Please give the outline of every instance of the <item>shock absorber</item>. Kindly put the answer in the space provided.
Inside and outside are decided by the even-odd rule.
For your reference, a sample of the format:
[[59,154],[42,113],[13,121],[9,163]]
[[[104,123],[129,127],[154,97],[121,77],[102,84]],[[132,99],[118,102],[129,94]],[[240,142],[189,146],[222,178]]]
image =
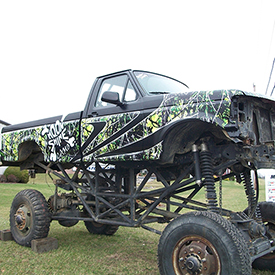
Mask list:
[[201,162],[201,170],[202,176],[204,179],[204,184],[206,191],[207,206],[208,210],[212,211],[213,212],[218,212],[217,197],[216,195],[215,184],[213,176],[213,166],[211,154],[208,150],[206,144],[203,143],[201,146],[200,160]]
[[258,223],[262,223],[262,219],[260,209],[258,205],[257,199],[255,193],[254,187],[252,181],[250,171],[249,169],[245,169],[241,174],[241,178],[245,188],[245,192],[247,197],[248,203],[248,216],[251,218],[255,217],[255,219]]
[[200,186],[202,182],[201,179],[200,161],[199,153],[199,149],[197,145],[195,144],[193,144],[192,149],[194,159],[195,171],[196,184],[198,184]]

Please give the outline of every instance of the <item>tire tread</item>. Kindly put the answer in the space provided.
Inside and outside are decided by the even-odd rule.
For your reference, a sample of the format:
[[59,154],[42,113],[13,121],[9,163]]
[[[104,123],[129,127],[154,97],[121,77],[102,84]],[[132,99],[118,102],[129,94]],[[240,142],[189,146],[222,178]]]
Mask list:
[[[48,209],[47,203],[43,195],[39,191],[32,189],[26,189],[19,192],[15,197],[12,204],[10,212],[10,217],[11,231],[14,238],[17,243],[24,246],[31,246],[31,240],[36,239],[44,238],[48,236],[49,229],[50,227],[51,217],[50,213]],[[26,200],[31,206],[33,210],[33,225],[30,233],[26,236],[21,237],[13,227],[14,226],[14,215],[18,207]]]
[[166,227],[161,236],[158,248],[158,264],[161,275],[167,275],[161,262],[163,257],[162,254],[163,246],[165,246],[169,239],[171,233],[179,227],[196,217],[201,221],[201,225],[211,222],[213,225],[213,221],[224,231],[225,231],[230,238],[232,240],[237,251],[236,252],[239,257],[239,265],[236,269],[236,274],[241,275],[247,275],[251,274],[251,259],[250,255],[248,251],[248,247],[241,233],[237,227],[229,221],[225,219],[221,216],[213,212],[207,211],[199,211],[195,212],[190,212],[183,215],[175,219]]

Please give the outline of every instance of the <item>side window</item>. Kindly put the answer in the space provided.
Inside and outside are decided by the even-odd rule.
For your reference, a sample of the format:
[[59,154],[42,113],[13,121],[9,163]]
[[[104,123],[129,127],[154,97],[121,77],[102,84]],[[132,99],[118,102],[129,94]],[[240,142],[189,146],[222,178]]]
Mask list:
[[98,107],[113,106],[113,104],[101,101],[101,100],[103,93],[107,91],[119,93],[119,97],[120,101],[129,102],[133,101],[137,99],[137,94],[129,80],[127,75],[122,75],[120,76],[114,77],[106,79],[102,82],[98,95],[95,106]]
[[130,81],[128,81],[128,83],[126,91],[124,97],[124,101],[127,102],[135,101],[137,99],[137,95],[136,92],[133,87]]
[[112,104],[104,102],[101,101],[101,98],[104,92],[108,91],[115,92],[119,93],[120,97],[120,101],[122,98],[122,96],[125,89],[126,83],[128,78],[127,75],[123,75],[115,77],[106,79],[102,82],[101,86],[96,102],[96,107],[102,107],[112,105]]

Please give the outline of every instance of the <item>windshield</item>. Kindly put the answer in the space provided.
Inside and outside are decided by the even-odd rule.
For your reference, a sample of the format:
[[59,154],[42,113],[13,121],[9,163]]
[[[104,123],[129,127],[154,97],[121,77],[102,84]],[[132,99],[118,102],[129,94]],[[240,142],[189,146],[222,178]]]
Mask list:
[[160,75],[152,73],[139,71],[134,71],[134,73],[143,89],[149,94],[163,94],[180,93],[184,93],[188,92],[188,88],[185,84],[178,81],[174,79]]

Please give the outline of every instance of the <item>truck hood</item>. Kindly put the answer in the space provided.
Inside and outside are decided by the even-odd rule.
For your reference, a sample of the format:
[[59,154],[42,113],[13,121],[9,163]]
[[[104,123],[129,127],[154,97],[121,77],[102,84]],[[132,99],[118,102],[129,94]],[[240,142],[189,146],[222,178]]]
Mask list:
[[243,95],[251,97],[265,99],[271,101],[275,101],[275,98],[273,97],[268,96],[263,94],[257,93],[248,92],[242,91],[237,91],[243,93]]
[[180,119],[199,119],[203,121],[219,125],[223,128],[229,124],[232,100],[236,96],[253,98],[261,100],[265,104],[273,103],[275,107],[275,103],[273,99],[265,96],[238,90],[215,90],[213,91],[199,91],[176,94],[166,94],[163,96],[163,100],[160,106],[150,115],[151,117],[149,120],[155,121],[162,120],[162,125],[176,121]]
[[174,94],[168,94],[164,96],[164,101],[166,106],[169,105],[169,106],[174,105],[176,101],[177,102],[180,101],[182,105],[183,104],[189,104],[192,102],[197,103],[201,102],[205,102],[222,101],[223,103],[228,102],[230,102],[233,97],[236,96],[244,96],[262,99],[262,100],[271,102],[270,101],[274,102],[275,100],[275,99],[268,96],[262,94],[256,93],[247,92],[239,90],[230,89],[228,90],[222,90],[200,91],[191,91],[186,93]]

